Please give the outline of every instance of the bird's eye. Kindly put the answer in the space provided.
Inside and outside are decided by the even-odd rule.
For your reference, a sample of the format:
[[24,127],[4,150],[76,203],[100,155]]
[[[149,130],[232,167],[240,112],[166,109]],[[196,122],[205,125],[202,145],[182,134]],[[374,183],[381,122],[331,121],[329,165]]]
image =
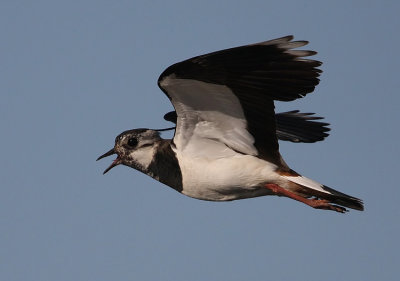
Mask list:
[[130,147],[134,147],[138,144],[138,140],[135,138],[131,138],[128,140],[128,144]]

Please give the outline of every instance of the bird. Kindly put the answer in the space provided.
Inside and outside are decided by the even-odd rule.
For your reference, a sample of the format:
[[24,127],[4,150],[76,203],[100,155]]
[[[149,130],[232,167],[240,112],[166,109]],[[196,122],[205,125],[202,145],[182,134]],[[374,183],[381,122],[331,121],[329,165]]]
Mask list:
[[[194,57],[171,65],[162,72],[158,80],[158,85],[173,105],[174,110],[164,115],[164,119],[176,123],[175,127],[164,129],[154,129],[142,128],[124,131],[116,137],[114,147],[96,160],[116,154],[116,158],[103,174],[120,165],[128,166],[141,172],[185,195],[196,199],[219,202],[273,195],[292,199],[316,209],[328,210],[344,213],[351,209],[363,211],[365,206],[362,200],[336,190],[304,176],[291,169],[280,154],[278,139],[288,141],[310,143],[323,140],[329,133],[328,123],[316,121],[323,118],[309,113],[303,113],[297,110],[275,114],[275,101],[288,102],[302,98],[313,92],[319,81],[322,62],[308,58],[315,55],[315,51],[297,49],[310,43],[303,40],[294,41],[294,37],[290,35],[284,37],[252,44],[217,51]],[[172,139],[163,139],[160,133],[165,130],[175,130]]]

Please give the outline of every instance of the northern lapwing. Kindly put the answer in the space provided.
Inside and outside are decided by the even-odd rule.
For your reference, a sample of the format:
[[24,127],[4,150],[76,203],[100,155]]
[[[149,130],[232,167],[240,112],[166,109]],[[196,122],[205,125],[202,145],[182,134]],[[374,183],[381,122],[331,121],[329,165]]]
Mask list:
[[191,58],[168,67],[159,77],[158,85],[170,100],[175,110],[165,115],[165,119],[176,123],[173,139],[164,139],[160,137],[160,130],[148,129],[136,129],[125,131],[116,137],[114,148],[101,156],[97,160],[117,153],[116,158],[104,173],[116,166],[122,164],[136,169],[171,187],[181,193],[193,198],[212,201],[227,201],[269,195],[285,196],[304,203],[314,208],[331,210],[343,213],[347,211],[345,207],[363,211],[363,201],[345,194],[298,174],[285,163],[279,152],[278,138],[295,142],[314,142],[324,139],[328,134],[328,124],[316,121],[321,118],[308,113],[293,111],[275,114],[273,101],[290,101],[302,98],[313,91],[319,80],[321,62],[306,58],[317,53],[313,51],[293,49],[307,45],[308,41],[293,41],[293,35],[277,39],[223,50]]

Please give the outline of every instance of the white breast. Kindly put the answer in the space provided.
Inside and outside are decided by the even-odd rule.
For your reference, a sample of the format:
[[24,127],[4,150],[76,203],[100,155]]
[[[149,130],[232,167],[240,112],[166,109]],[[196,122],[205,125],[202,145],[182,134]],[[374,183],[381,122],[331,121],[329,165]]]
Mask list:
[[268,190],[260,187],[262,183],[278,181],[280,176],[275,173],[276,166],[270,163],[253,156],[240,154],[233,151],[232,156],[217,158],[208,158],[201,156],[193,158],[193,154],[186,155],[182,153],[177,152],[177,156],[182,173],[183,187],[182,193],[188,196],[203,200],[220,201],[233,200],[270,194]]
[[183,187],[182,193],[191,197],[207,200],[220,201],[252,197],[269,194],[268,190],[260,187],[261,183],[272,181],[278,176],[274,171],[277,166],[256,157],[259,153],[254,145],[254,139],[247,129],[248,125],[243,109],[237,96],[226,86],[188,79],[179,79],[172,75],[163,79],[160,83],[172,98],[174,106],[178,116],[176,132],[174,138],[175,152],[178,159],[182,175]]

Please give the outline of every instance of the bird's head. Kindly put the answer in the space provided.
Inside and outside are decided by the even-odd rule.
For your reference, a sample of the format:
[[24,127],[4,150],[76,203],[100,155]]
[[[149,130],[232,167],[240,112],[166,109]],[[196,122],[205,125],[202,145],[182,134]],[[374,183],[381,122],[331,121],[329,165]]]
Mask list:
[[159,132],[155,130],[147,129],[132,129],[124,132],[118,135],[115,140],[115,144],[113,148],[101,156],[96,160],[99,160],[105,157],[117,154],[117,158],[112,163],[104,172],[103,175],[116,166],[122,164],[136,169],[141,171],[145,171],[152,161],[155,151],[157,143],[161,140]]

